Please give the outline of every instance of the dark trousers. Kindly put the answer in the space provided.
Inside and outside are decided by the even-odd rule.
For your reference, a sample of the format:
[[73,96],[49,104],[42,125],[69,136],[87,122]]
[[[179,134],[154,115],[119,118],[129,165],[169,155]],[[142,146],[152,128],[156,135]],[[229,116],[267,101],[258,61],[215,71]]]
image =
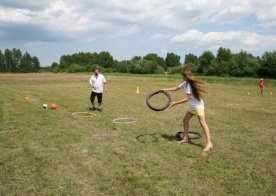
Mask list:
[[98,103],[101,104],[102,102],[103,97],[103,93],[97,93],[93,91],[92,92],[90,98],[91,102],[94,102],[95,98],[96,97],[97,97]]

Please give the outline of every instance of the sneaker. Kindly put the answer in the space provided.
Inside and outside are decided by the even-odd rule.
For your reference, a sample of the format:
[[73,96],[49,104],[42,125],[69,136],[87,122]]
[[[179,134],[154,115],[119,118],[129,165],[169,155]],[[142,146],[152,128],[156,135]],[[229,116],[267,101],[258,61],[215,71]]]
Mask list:
[[90,110],[95,111],[96,109],[97,108],[94,107],[90,108]]
[[102,108],[98,108],[98,111],[102,112]]

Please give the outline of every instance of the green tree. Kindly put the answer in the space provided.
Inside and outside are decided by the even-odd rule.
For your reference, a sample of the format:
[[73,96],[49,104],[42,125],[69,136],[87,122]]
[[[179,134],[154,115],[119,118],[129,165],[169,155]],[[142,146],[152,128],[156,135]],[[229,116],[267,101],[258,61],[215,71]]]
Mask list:
[[199,58],[195,55],[191,53],[190,53],[186,55],[185,56],[184,64],[194,73],[197,73],[199,68],[200,63]]
[[53,62],[50,69],[52,72],[56,73],[62,70],[59,69],[61,69],[59,64],[57,62]]
[[135,74],[142,74],[143,73],[141,64],[139,63],[141,62],[138,62],[131,64],[129,70],[130,73]]
[[1,50],[0,51],[0,72],[7,72],[6,66],[5,55],[3,54]]
[[276,51],[268,52],[268,51],[264,53],[261,59],[261,67],[259,68],[259,72],[258,72],[260,76],[268,76],[266,77],[276,78]]
[[198,69],[198,73],[205,74],[208,72],[208,69],[211,63],[211,62],[215,57],[211,51],[204,51],[206,52],[202,52],[204,53],[199,57],[200,65]]
[[256,77],[258,75],[258,71],[260,67],[260,63],[258,59],[254,57],[252,57],[248,59],[248,63],[246,67],[245,65],[244,71],[244,75],[247,76],[251,76]]
[[141,63],[141,69],[142,73],[148,74],[152,74],[155,73],[155,72],[157,69],[159,65],[158,66],[157,62],[145,59],[143,59]]
[[221,75],[220,69],[220,65],[219,61],[215,58],[213,58],[210,63],[210,66],[209,64],[207,71],[206,69],[206,74],[209,75]]
[[13,48],[12,51],[12,56],[14,65],[12,66],[11,71],[12,72],[19,72],[19,69],[22,58],[22,54],[20,50],[21,49],[17,49]]
[[167,55],[165,59],[166,66],[169,68],[176,67],[180,65],[180,56],[177,55],[173,53],[167,53]]
[[53,69],[60,66],[59,65],[57,62],[53,62],[51,66],[52,70]]
[[31,71],[36,72],[38,72],[40,68],[40,64],[39,60],[35,55],[32,59],[33,70]]
[[185,56],[184,64],[188,64],[191,63],[195,65],[195,66],[199,66],[200,62],[197,56],[191,53],[187,54]]
[[130,71],[130,66],[131,66],[129,61],[123,60],[124,61],[116,62],[115,65],[115,71],[123,73],[129,73]]
[[134,58],[133,56],[131,60],[134,61],[138,61],[142,60],[142,57],[140,56],[134,56]]
[[231,75],[236,76],[257,76],[257,73],[260,66],[259,59],[255,57],[251,54],[244,51],[240,51],[239,53],[234,55],[235,65],[231,67]]
[[217,60],[220,62],[230,62],[232,58],[232,53],[230,49],[226,49],[226,48],[221,47],[218,49],[217,56]]
[[12,51],[8,49],[6,49],[4,54],[5,56],[6,68],[6,72],[11,72],[12,69],[12,71],[15,70],[13,58],[12,53]]
[[164,59],[163,58],[158,56],[158,55],[154,53],[150,53],[143,57],[143,59],[149,60],[155,63],[157,63],[157,64],[165,69],[167,69],[166,63]]
[[26,73],[34,71],[33,70],[33,64],[31,55],[27,52],[23,54],[22,60],[20,64],[20,69],[19,67],[20,72]]
[[[168,73],[173,74],[181,74],[182,70],[183,72],[183,67],[182,66],[179,66],[171,68],[168,70]],[[191,67],[186,66],[189,68]]]
[[68,71],[69,73],[84,72],[85,71],[85,67],[78,64],[72,63],[74,64],[72,64],[68,67]]
[[28,53],[27,52],[22,56],[21,50],[19,49],[14,48],[11,50],[6,48],[3,54],[1,50],[0,51],[0,72],[10,72],[14,73],[21,72],[36,72],[40,69],[40,65],[39,60],[37,57],[30,57],[32,56]]
[[220,75],[224,76],[229,75],[230,69],[231,69],[231,65],[233,57],[231,50],[229,49],[224,48],[220,47],[218,50],[217,55],[217,61],[218,65],[216,73],[218,73],[215,75]]
[[69,57],[67,56],[69,55],[62,55],[59,62],[59,70],[61,71],[65,71],[66,68],[71,64],[72,64],[70,61]]
[[93,53],[88,53],[88,59],[87,64],[89,65],[98,64],[99,62],[99,57],[97,53],[95,52]]
[[113,58],[111,54],[110,56],[110,53],[106,51],[102,51],[104,52],[99,53],[98,58],[99,56],[98,63],[98,64],[105,68],[111,68],[113,65]]

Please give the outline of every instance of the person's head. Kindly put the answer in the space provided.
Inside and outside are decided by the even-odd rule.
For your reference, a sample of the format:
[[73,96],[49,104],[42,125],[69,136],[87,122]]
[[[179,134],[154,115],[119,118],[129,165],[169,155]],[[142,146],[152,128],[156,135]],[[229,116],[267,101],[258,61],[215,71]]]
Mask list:
[[192,89],[192,91],[196,99],[200,100],[202,96],[201,94],[202,92],[206,92],[203,86],[203,82],[199,81],[200,80],[195,80],[193,77],[191,70],[187,68],[184,68],[181,74],[183,78],[183,80],[187,82],[188,85],[189,83]]
[[263,81],[263,78],[261,78],[261,81]]
[[183,69],[183,70],[181,74],[182,76],[184,81],[188,81],[188,80],[193,78],[193,76],[191,70],[187,68]]
[[94,74],[97,75],[100,73],[99,69],[97,68],[94,69]]

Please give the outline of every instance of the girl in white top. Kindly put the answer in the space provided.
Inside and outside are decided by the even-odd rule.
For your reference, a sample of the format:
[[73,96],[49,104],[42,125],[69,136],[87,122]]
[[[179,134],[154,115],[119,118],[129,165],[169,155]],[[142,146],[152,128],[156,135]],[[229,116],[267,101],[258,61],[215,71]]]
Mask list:
[[194,116],[197,116],[200,124],[204,130],[207,141],[207,143],[204,149],[205,153],[213,148],[213,145],[211,141],[210,132],[207,124],[205,119],[204,110],[204,102],[203,102],[201,93],[206,91],[203,88],[202,82],[194,79],[190,70],[187,69],[182,72],[182,74],[184,82],[178,86],[170,88],[162,89],[160,90],[165,91],[176,91],[180,89],[184,90],[186,94],[183,99],[182,99],[178,101],[173,101],[170,106],[171,108],[178,104],[182,104],[183,103],[188,102],[189,106],[189,108],[184,117],[183,122],[184,131],[182,135],[182,139],[179,143],[188,143],[189,140],[188,135],[189,127],[189,123],[190,119]]

